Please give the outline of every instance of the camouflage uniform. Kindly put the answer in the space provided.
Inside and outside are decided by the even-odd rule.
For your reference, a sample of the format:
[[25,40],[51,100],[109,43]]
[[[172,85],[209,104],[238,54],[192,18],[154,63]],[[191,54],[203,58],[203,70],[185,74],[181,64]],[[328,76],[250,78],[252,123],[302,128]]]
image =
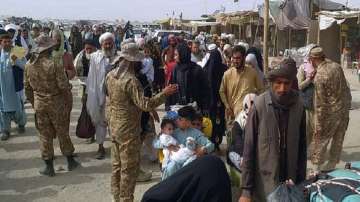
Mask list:
[[328,143],[332,140],[330,151],[330,161],[337,163],[340,159],[344,137],[348,126],[349,118],[349,111],[351,103],[351,94],[343,71],[339,64],[338,64],[327,59],[319,65],[317,69],[317,73],[314,81],[315,87],[314,101],[315,117],[314,115],[315,125],[314,142],[316,146],[312,155],[312,162],[317,165],[322,165],[325,161],[325,155]]
[[69,135],[68,110],[64,110],[66,107],[65,100],[67,100],[68,93],[71,88],[68,80],[65,75],[64,68],[56,63],[51,59],[41,56],[26,65],[25,72],[25,92],[27,97],[31,102],[35,111],[36,118],[35,123],[40,135],[40,147],[42,158],[45,160],[52,160],[54,156],[53,141],[54,136],[58,138],[60,145],[61,152],[66,156],[70,156],[74,153],[74,148]]
[[141,129],[140,125],[142,111],[151,111],[164,102],[166,98],[163,92],[151,98],[143,97],[143,90],[140,83],[135,76],[134,70],[128,70],[119,79],[118,74],[119,69],[128,68],[120,65],[120,67],[117,68],[108,73],[106,80],[106,86],[108,94],[107,101],[107,107],[106,111],[112,139],[112,147],[111,151],[112,157],[112,173],[111,184],[112,192],[115,201],[133,201],[133,195],[139,168],[140,152],[141,144],[140,135]]

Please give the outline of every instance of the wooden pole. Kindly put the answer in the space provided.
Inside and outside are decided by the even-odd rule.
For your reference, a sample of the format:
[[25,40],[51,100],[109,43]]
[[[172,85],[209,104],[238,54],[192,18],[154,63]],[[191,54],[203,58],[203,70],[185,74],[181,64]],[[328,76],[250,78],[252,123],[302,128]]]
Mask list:
[[267,72],[269,67],[268,54],[268,40],[269,22],[269,0],[264,0],[264,28],[263,32],[264,32],[263,40],[263,44],[264,62],[264,70],[265,74]]

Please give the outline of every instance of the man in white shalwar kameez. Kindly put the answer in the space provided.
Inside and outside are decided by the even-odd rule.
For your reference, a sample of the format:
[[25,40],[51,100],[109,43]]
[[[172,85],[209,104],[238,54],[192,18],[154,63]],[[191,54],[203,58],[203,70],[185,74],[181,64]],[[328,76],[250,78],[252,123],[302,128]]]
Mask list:
[[99,159],[105,159],[105,150],[103,146],[105,139],[107,131],[107,125],[105,115],[105,102],[106,96],[104,90],[104,83],[106,74],[111,70],[111,65],[110,65],[116,54],[114,43],[115,41],[114,35],[108,32],[106,32],[100,36],[99,41],[101,45],[101,49],[91,54],[89,72],[86,85],[87,85],[86,92],[87,90],[87,101],[86,103],[88,112],[96,129],[96,134],[95,136],[97,144],[99,144],[99,148],[95,158]]

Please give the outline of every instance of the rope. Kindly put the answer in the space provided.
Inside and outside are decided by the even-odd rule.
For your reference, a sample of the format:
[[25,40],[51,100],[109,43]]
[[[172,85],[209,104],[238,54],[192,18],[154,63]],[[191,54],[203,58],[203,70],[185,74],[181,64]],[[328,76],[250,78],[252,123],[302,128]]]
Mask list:
[[[325,202],[325,197],[322,193],[321,188],[321,186],[323,186],[327,184],[332,184],[345,187],[349,189],[353,192],[358,195],[360,195],[360,191],[359,191],[355,188],[347,184],[339,182],[334,181],[337,180],[348,180],[358,182],[360,182],[360,180],[352,179],[353,178],[342,177],[338,177],[340,178],[335,178],[327,180],[318,180],[318,181],[304,187],[307,189],[311,189],[310,188],[315,186],[317,190],[318,195],[320,196],[320,200]],[[355,170],[354,172],[356,172]]]

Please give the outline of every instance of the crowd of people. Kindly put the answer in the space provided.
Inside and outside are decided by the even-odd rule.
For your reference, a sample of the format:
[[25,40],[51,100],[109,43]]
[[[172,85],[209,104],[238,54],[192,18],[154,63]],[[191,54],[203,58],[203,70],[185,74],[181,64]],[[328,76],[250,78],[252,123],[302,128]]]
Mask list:
[[[95,129],[95,136],[88,139],[89,144],[95,142],[99,145],[95,158],[100,160],[105,158],[104,143],[108,134],[111,139],[111,162],[112,166],[111,191],[114,201],[133,201],[136,181],[151,180],[151,174],[140,169],[140,149],[143,144],[150,148],[147,154],[152,161],[158,162],[158,150],[162,151],[161,168],[163,182],[168,183],[193,164],[204,161],[203,156],[215,154],[222,155],[221,146],[224,135],[232,137],[227,143],[229,151],[226,155],[235,167],[242,172],[242,194],[239,201],[263,201],[281,182],[298,183],[305,181],[308,155],[316,168],[315,172],[333,169],[339,161],[345,134],[348,125],[351,94],[341,66],[326,58],[321,47],[314,45],[308,52],[301,65],[290,58],[285,58],[265,74],[261,49],[242,43],[234,44],[231,37],[214,35],[208,40],[202,32],[188,39],[183,33],[165,35],[160,39],[144,36],[135,42],[128,28],[95,25],[80,27],[73,25],[68,39],[59,26],[42,26],[35,24],[31,26],[8,24],[0,32],[0,115],[1,141],[11,138],[10,129],[12,120],[17,124],[19,133],[24,133],[26,128],[25,102],[30,102],[35,112],[36,128],[39,132],[41,156],[45,163],[45,168],[40,171],[41,175],[55,176],[53,139],[58,138],[62,154],[67,158],[69,171],[81,165],[74,157],[74,148],[69,133],[70,119],[73,101],[71,80],[78,77],[83,84],[82,103]],[[165,103],[166,117],[159,118],[156,108]],[[156,136],[154,122],[161,122],[161,134]],[[324,153],[331,140],[330,158],[326,160]],[[204,120],[209,120],[211,126],[208,132]],[[151,192],[145,199],[151,201]],[[197,172],[188,168],[186,172]]]

